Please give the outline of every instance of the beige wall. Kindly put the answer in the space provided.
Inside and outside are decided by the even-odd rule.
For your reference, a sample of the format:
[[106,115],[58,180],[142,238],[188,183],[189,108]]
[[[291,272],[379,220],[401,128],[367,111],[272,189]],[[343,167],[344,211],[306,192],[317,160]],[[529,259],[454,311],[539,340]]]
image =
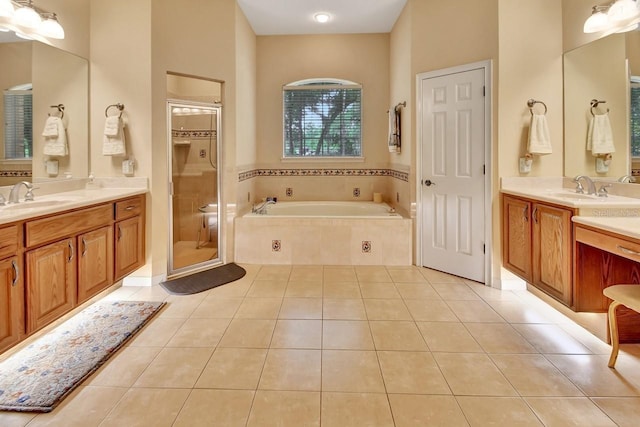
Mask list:
[[[349,35],[260,36],[257,42],[257,157],[260,167],[284,167],[281,160],[283,151],[282,116],[282,88],[285,84],[304,79],[325,77],[350,80],[362,85],[362,148],[365,161],[351,164],[339,163],[340,167],[378,167],[386,165],[388,160],[387,133],[387,111],[389,107],[389,34],[358,34]],[[286,161],[286,167],[335,167],[335,165],[308,160],[294,162]]]
[[606,1],[600,2],[593,2],[589,0],[562,0],[563,52],[569,51],[590,42],[598,39],[602,37],[601,33],[584,34],[583,30],[584,22],[591,14],[593,5],[601,5],[611,3]]
[[51,40],[50,44],[66,51],[85,58],[89,58],[90,46],[90,8],[93,1],[81,0],[38,0],[35,5],[45,10],[57,13],[59,21],[65,31],[65,38],[61,40]]
[[[527,104],[529,97],[544,102],[548,109],[546,116],[549,128],[553,153],[548,155],[534,156],[532,172],[522,176],[563,176],[563,121],[562,38],[562,13],[561,4],[555,0],[541,0],[533,2],[525,0],[501,0],[499,16],[500,40],[500,57],[498,109],[499,113],[499,176],[519,176],[519,160],[526,152],[529,126],[531,117]],[[536,111],[544,110],[537,104]],[[524,19],[513,19],[519,15]]]
[[[564,70],[566,78],[564,87],[565,101],[565,167],[564,172],[566,176],[575,176],[581,174],[592,176],[605,176],[618,177],[629,173],[630,155],[628,146],[629,122],[627,113],[628,109],[627,76],[625,41],[625,34],[615,34],[570,51],[565,55]],[[608,109],[616,152],[614,153],[607,173],[596,173],[595,159],[590,152],[586,150],[586,140],[588,125],[591,118],[590,103],[591,99],[606,100],[606,103],[595,109],[596,114],[603,114]]]

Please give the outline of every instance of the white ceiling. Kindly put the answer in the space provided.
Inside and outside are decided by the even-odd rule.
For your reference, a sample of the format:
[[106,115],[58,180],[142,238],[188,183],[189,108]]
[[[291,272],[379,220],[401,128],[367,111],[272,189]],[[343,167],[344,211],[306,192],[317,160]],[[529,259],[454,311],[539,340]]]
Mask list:
[[[239,5],[249,21],[256,35],[318,34],[367,33],[386,33],[391,31],[407,0],[238,0]],[[319,12],[325,12],[331,15],[331,20],[323,25],[314,21],[313,16]]]

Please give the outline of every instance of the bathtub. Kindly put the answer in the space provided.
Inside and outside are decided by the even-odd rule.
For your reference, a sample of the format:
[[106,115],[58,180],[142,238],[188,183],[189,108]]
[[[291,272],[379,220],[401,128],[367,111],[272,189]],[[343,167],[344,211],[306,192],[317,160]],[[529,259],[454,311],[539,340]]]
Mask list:
[[236,262],[255,264],[326,265],[412,265],[412,220],[392,211],[389,205],[382,203],[366,202],[314,201],[312,202],[277,202],[266,207],[266,214],[248,213],[235,219],[234,225],[235,243],[234,253]]
[[397,213],[387,203],[361,202],[337,201],[302,201],[300,202],[281,202],[266,205],[265,214],[254,213],[250,213],[245,216],[274,216],[291,218],[296,217],[348,218],[358,218],[363,219],[367,218],[384,219],[399,219],[403,217]]

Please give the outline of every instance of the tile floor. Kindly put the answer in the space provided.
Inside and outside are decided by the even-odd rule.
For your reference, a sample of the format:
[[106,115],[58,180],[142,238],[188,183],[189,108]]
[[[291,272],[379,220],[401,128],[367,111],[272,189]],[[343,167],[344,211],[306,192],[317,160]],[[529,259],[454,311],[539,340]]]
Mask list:
[[248,266],[244,279],[200,294],[183,297],[167,295],[162,288],[118,288],[105,299],[166,300],[167,306],[132,340],[50,414],[0,412],[1,427],[35,426],[192,426],[360,426],[637,426],[640,415],[640,345],[624,345],[615,370],[607,368],[610,347],[528,292],[499,291],[430,270],[416,267]]

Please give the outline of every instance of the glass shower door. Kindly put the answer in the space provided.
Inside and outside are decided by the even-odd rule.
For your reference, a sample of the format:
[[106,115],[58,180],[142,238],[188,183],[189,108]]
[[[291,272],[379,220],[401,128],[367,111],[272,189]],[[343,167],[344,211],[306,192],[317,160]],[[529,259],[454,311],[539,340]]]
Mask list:
[[185,102],[177,102],[169,101],[168,105],[170,181],[170,239],[168,276],[177,275],[203,269],[210,266],[221,263],[220,244],[220,181],[218,172],[220,117],[221,109],[220,105]]

